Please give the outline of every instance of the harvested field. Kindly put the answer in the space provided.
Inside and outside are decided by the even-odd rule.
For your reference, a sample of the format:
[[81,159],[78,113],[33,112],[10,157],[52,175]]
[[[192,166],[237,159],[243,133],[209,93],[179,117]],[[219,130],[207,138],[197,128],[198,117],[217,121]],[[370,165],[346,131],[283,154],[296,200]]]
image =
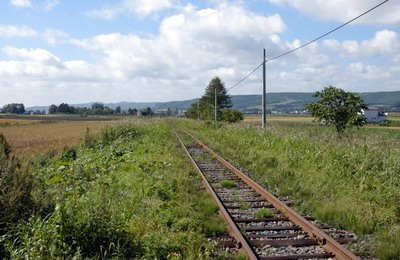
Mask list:
[[76,146],[84,136],[88,127],[91,135],[97,133],[106,126],[113,123],[110,121],[72,121],[44,122],[36,121],[30,124],[27,124],[27,120],[5,119],[9,121],[14,120],[12,126],[0,126],[0,132],[4,135],[12,150],[12,155],[20,158],[25,157],[30,157],[51,152],[53,151],[57,152],[69,147]]
[[[313,117],[307,116],[268,116],[266,120],[269,121],[276,121],[295,122],[300,122],[309,123],[313,121],[314,119]],[[262,116],[260,115],[250,115],[245,117],[244,122],[257,122],[257,121],[261,122],[262,118]]]
[[29,124],[41,122],[43,121],[33,120],[23,120],[11,118],[0,118],[0,126],[17,125],[25,124]]

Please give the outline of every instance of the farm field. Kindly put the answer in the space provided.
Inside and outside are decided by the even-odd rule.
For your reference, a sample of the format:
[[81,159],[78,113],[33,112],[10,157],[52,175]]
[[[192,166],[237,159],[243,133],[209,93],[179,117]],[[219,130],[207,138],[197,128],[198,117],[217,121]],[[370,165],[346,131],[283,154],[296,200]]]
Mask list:
[[31,157],[52,152],[58,152],[65,148],[76,146],[79,141],[83,138],[88,128],[91,135],[92,134],[96,134],[102,129],[113,122],[109,121],[55,121],[41,120],[6,118],[0,118],[0,133],[4,135],[11,148],[12,154],[20,158],[27,157]]
[[[5,135],[12,149],[21,154],[17,163],[12,160],[6,163],[1,155],[0,162],[5,165],[0,172],[5,175],[0,182],[3,191],[0,204],[7,207],[11,215],[4,218],[6,222],[0,223],[0,231],[9,230],[4,234],[0,234],[0,258],[2,254],[16,259],[27,256],[31,258],[98,258],[155,258],[202,259],[217,258],[214,244],[208,241],[208,237],[226,232],[226,226],[218,216],[216,206],[200,186],[199,178],[182,152],[172,131],[177,125],[185,128],[210,145],[225,157],[277,194],[290,196],[294,199],[297,209],[333,226],[354,231],[362,243],[352,251],[372,255],[382,259],[397,259],[400,255],[400,176],[400,130],[373,128],[352,129],[339,139],[333,127],[320,126],[305,122],[284,121],[279,119],[268,124],[265,130],[251,122],[236,124],[221,124],[205,123],[184,119],[146,119],[111,122],[44,122],[0,127],[0,132],[10,129]],[[51,146],[62,152],[28,164],[24,163],[26,156],[33,158]],[[42,146],[38,144],[58,135],[64,137]],[[36,150],[22,150],[26,144],[40,147]],[[91,135],[81,139],[85,136],[86,127],[90,128]]]
[[[270,123],[278,123],[299,124],[308,125],[312,124],[316,125],[317,124],[313,123],[314,118],[310,116],[302,115],[292,115],[278,116],[272,115],[274,116],[268,116],[266,119],[267,124]],[[387,126],[386,126],[370,124],[365,125],[366,128],[374,128],[391,129],[395,129],[400,130],[400,117],[394,116],[390,117],[388,117],[388,120],[393,121]],[[252,124],[254,125],[258,123],[260,126],[262,121],[262,116],[260,115],[246,115],[244,121],[242,122]]]
[[[291,115],[285,116],[277,116],[273,115],[275,116],[268,116],[266,120],[275,122],[275,121],[280,122],[284,121],[289,122],[296,122],[311,123],[313,120],[313,118],[309,116],[289,116]],[[245,122],[260,122],[261,124],[262,116],[262,115],[246,115],[244,121]]]

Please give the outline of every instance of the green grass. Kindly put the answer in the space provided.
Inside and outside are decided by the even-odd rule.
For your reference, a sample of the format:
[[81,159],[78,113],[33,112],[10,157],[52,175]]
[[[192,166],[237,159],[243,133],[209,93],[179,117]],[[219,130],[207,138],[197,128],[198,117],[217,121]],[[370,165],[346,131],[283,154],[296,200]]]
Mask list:
[[258,218],[269,218],[274,217],[277,215],[271,210],[266,208],[262,208],[255,212],[255,217]]
[[237,183],[231,180],[224,180],[226,179],[220,181],[220,183],[221,187],[224,188],[232,188],[237,187]]
[[226,233],[226,225],[218,215],[218,209],[211,197],[202,189],[199,176],[192,168],[188,159],[184,157],[175,137],[169,126],[163,122],[146,120],[139,124],[128,124],[104,130],[98,137],[86,137],[80,148],[67,150],[60,156],[52,158],[42,158],[32,171],[34,177],[31,192],[25,194],[36,206],[28,216],[11,224],[7,230],[0,230],[0,258],[21,259],[25,258],[34,259],[135,259],[204,259],[215,258],[215,246],[207,241],[205,237]]
[[231,160],[243,168],[252,172],[252,176],[261,183],[268,183],[269,188],[283,195],[293,196],[300,211],[313,214],[317,218],[339,227],[353,230],[360,236],[370,234],[376,242],[370,250],[374,256],[384,259],[396,259],[400,257],[400,237],[393,232],[400,229],[400,131],[393,129],[372,129],[366,128],[349,130],[344,137],[338,138],[333,127],[319,126],[315,124],[304,125],[270,122],[265,130],[246,124],[232,126],[226,124],[214,129],[192,121],[181,120],[179,123],[191,131],[204,142],[212,144],[221,155]]

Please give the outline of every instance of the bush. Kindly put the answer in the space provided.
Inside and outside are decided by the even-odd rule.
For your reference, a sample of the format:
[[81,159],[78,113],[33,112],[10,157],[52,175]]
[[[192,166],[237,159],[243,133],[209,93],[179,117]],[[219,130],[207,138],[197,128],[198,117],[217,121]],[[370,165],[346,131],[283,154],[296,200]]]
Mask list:
[[243,113],[237,110],[231,109],[222,109],[221,112],[221,120],[230,123],[235,123],[243,121],[244,118]]

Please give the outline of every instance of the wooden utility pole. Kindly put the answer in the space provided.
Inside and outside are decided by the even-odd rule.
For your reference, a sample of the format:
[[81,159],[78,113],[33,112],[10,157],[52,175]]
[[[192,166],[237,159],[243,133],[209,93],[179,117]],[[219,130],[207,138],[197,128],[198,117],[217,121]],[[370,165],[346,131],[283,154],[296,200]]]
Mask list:
[[265,128],[266,126],[266,51],[264,48],[263,53],[263,86],[262,103],[262,127]]

